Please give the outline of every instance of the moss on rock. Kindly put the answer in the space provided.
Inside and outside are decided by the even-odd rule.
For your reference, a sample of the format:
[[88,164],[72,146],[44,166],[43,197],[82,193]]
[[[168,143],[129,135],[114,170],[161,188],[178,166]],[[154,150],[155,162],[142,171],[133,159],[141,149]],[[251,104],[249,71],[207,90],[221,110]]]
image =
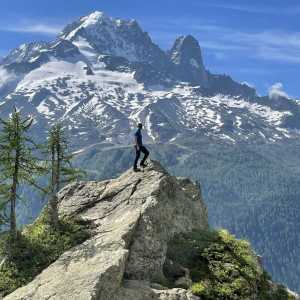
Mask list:
[[28,283],[44,269],[57,259],[62,253],[76,245],[81,243],[90,236],[89,232],[86,226],[75,220],[67,219],[61,220],[59,231],[53,230],[49,224],[48,220],[47,213],[43,213],[33,224],[25,227],[23,231],[19,232],[17,241],[12,241],[8,233],[3,233],[0,239],[0,255],[5,261],[0,268],[0,295],[4,296],[12,292],[18,288]]

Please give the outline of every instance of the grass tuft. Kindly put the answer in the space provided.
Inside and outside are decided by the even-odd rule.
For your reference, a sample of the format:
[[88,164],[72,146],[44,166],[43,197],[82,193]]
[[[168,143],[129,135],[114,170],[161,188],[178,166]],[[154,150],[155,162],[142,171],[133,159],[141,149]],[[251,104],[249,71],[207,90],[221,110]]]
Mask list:
[[10,293],[33,280],[40,272],[52,263],[62,254],[67,250],[85,241],[90,235],[87,227],[75,220],[66,219],[61,221],[60,228],[58,231],[53,230],[49,223],[47,214],[43,213],[33,224],[25,227],[23,231],[19,232],[17,241],[12,241],[8,233],[2,233],[0,240],[0,257],[6,257],[6,261],[2,266],[0,270],[0,295],[4,296]]

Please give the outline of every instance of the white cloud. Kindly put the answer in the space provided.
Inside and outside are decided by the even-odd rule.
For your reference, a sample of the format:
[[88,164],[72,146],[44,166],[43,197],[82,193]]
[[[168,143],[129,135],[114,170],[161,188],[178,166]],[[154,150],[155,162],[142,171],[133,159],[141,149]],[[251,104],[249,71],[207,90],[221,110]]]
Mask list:
[[13,32],[28,33],[37,33],[47,35],[56,35],[61,32],[61,31],[63,27],[62,25],[53,24],[33,23],[24,22],[24,24],[9,25],[5,25],[1,24],[0,26],[0,30],[3,31]]
[[173,42],[175,33],[179,26],[182,34],[193,34],[200,41],[200,45],[204,48],[216,52],[230,53],[230,55],[239,54],[249,58],[294,64],[300,64],[300,31],[268,30],[256,31],[250,30],[242,30],[235,28],[226,27],[214,24],[204,24],[198,19],[172,19],[164,20],[164,26],[160,28],[153,27],[153,33],[154,37],[159,36],[159,40],[170,41],[164,44],[170,44]]
[[274,84],[269,88],[269,98],[272,99],[279,99],[277,98],[281,97],[289,98],[289,96],[283,89],[283,84],[279,82]]
[[300,6],[287,6],[287,5],[280,7],[275,7],[271,5],[262,5],[258,6],[250,5],[234,4],[208,3],[203,2],[198,4],[199,6],[203,6],[222,9],[226,9],[236,11],[242,12],[260,14],[283,15],[295,15],[300,14]]
[[255,88],[255,86],[254,85],[249,83],[250,82],[244,81],[240,83],[248,86],[248,87],[256,89]]
[[256,56],[263,59],[264,60],[274,61],[292,64],[300,64],[300,47],[299,49],[290,47],[271,47],[265,46],[267,47],[262,47],[257,51]]
[[3,68],[0,67],[0,88],[7,84],[16,79],[16,75],[14,73],[10,73]]

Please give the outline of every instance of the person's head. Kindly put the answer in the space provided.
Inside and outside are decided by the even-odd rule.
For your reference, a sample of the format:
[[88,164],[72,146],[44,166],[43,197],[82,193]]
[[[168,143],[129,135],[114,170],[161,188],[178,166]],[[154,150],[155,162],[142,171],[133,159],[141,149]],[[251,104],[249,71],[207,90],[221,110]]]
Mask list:
[[138,127],[137,125],[138,129],[142,129],[143,128],[143,124],[142,123],[138,123]]

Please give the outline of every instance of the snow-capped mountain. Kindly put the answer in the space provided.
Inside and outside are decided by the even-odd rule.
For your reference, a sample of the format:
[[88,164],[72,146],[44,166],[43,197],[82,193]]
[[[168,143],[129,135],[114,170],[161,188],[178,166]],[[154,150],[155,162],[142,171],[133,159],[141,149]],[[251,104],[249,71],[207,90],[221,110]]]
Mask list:
[[0,113],[2,117],[9,113],[14,104],[25,112],[35,115],[38,122],[36,128],[40,135],[45,133],[50,125],[58,121],[63,121],[72,133],[74,145],[80,147],[103,141],[125,144],[131,142],[130,135],[137,122],[144,122],[148,142],[172,142],[180,140],[181,136],[207,135],[230,142],[253,140],[272,141],[280,139],[298,137],[300,108],[297,101],[283,98],[272,100],[267,97],[258,97],[254,89],[246,85],[235,82],[228,76],[211,74],[204,66],[200,47],[197,40],[191,36],[178,37],[170,51],[165,52],[159,48],[134,20],[129,21],[111,18],[100,12],[95,12],[66,27],[55,41],[51,43],[39,42],[22,45],[4,58],[0,66]]
[[79,50],[89,58],[91,62],[97,62],[100,54],[107,54],[113,56],[122,57],[131,62],[143,62],[151,64],[164,66],[167,62],[165,54],[158,46],[153,43],[147,33],[143,32],[135,20],[127,21],[108,17],[101,12],[95,12],[90,15],[85,17],[65,28],[59,38],[70,41],[79,48]]

